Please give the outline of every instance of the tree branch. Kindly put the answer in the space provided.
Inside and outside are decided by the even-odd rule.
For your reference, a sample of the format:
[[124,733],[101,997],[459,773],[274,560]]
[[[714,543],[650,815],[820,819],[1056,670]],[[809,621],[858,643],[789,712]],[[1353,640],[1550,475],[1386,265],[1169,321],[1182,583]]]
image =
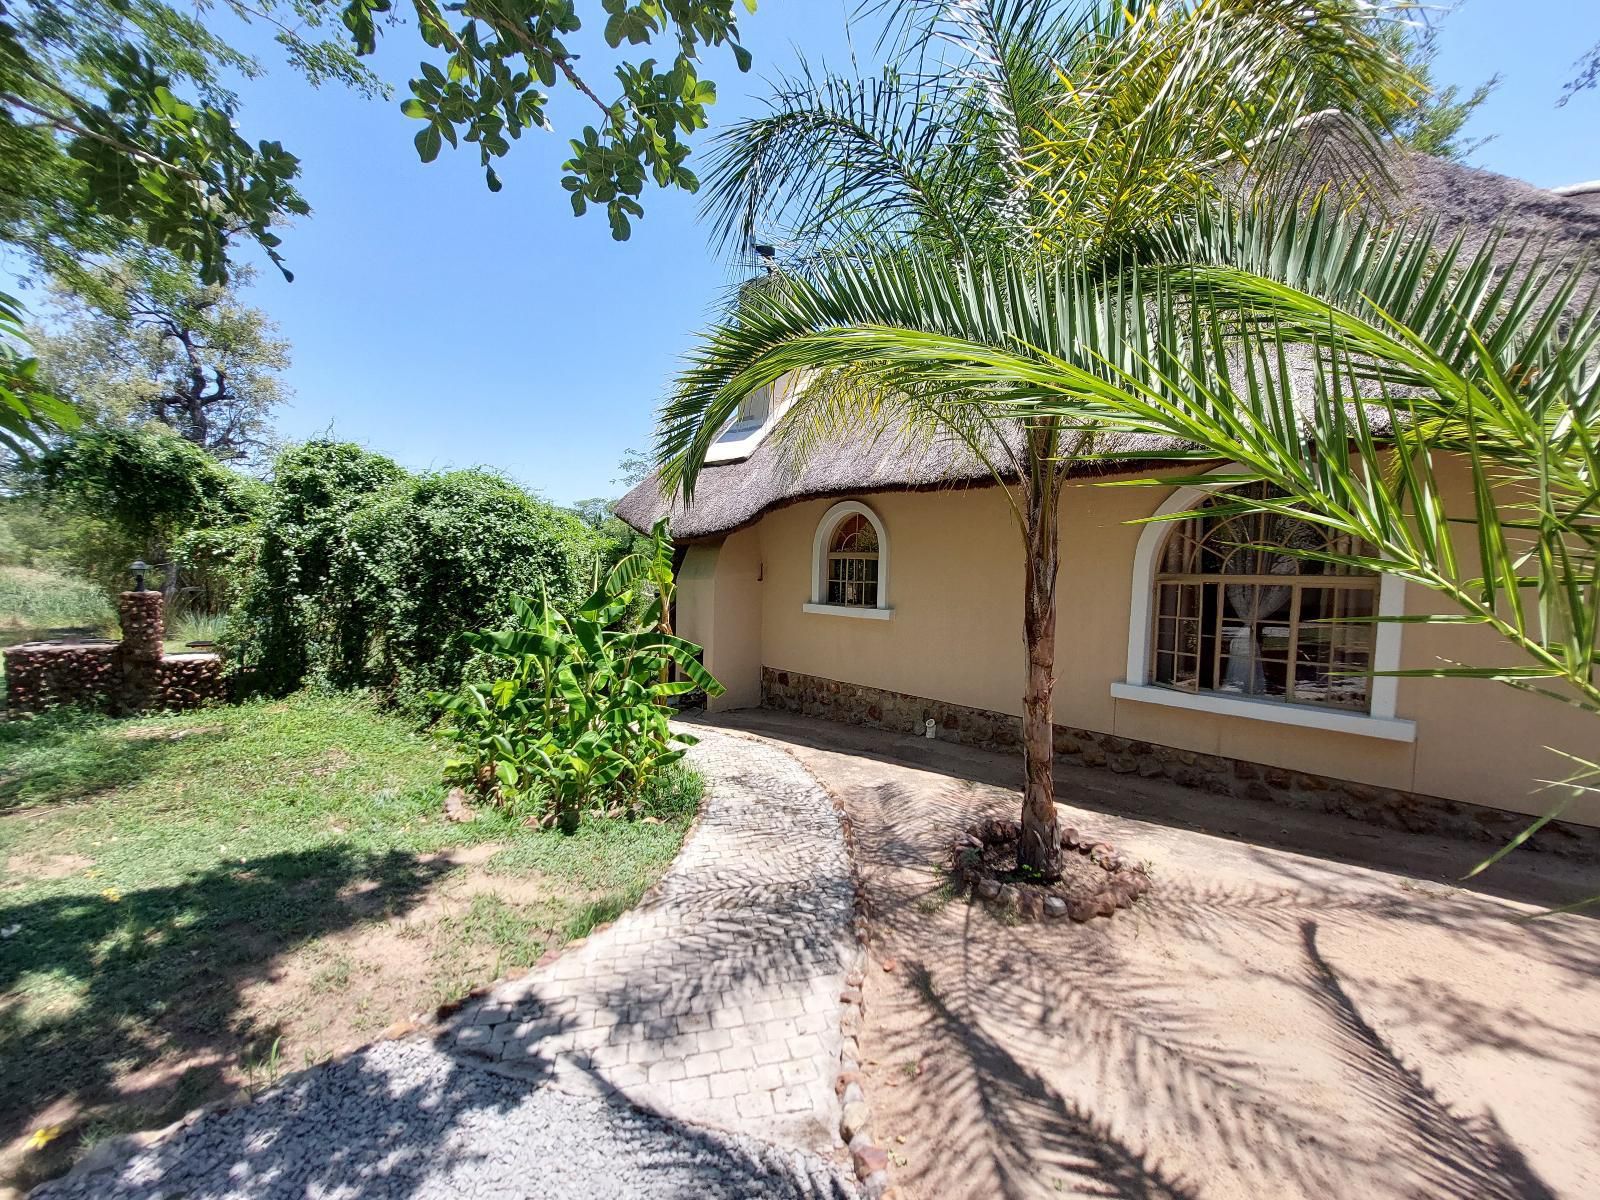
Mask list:
[[204,184],[205,180],[200,175],[131,144],[87,128],[70,118],[40,107],[12,93],[0,93],[0,100],[34,114],[58,130],[97,141],[133,158],[167,169],[195,183]]

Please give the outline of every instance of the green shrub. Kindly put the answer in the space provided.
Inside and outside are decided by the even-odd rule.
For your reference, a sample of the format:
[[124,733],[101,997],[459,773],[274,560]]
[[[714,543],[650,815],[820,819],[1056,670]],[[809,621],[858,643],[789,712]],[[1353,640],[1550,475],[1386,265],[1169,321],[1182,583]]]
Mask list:
[[420,715],[430,691],[453,689],[466,677],[473,650],[454,634],[492,627],[510,616],[512,596],[545,591],[556,604],[569,604],[585,594],[606,557],[608,540],[579,520],[542,502],[499,475],[479,469],[417,475],[354,445],[316,442],[297,447],[279,458],[268,502],[249,541],[214,548],[238,569],[238,601],[229,619],[231,659],[254,687],[287,692],[307,681],[335,688],[370,687]]
[[43,556],[93,580],[109,595],[129,587],[128,564],[137,557],[157,565],[177,561],[186,605],[205,611],[217,611],[226,604],[226,585],[210,560],[186,560],[181,544],[194,529],[233,530],[246,526],[267,498],[264,483],[220,464],[195,445],[157,426],[92,429],[60,444],[21,474],[28,494],[13,501],[6,515],[10,545],[0,544],[0,552],[15,558]]
[[[611,569],[602,587],[566,616],[542,595],[512,601],[518,623],[503,632],[465,633],[460,640],[488,658],[496,670],[492,683],[470,683],[454,695],[437,697],[449,718],[447,731],[466,753],[451,766],[452,776],[514,807],[539,806],[563,831],[576,831],[584,808],[618,806],[635,815],[648,803],[671,807],[683,799],[661,789],[662,772],[677,762],[694,739],[671,733],[669,699],[698,689],[714,696],[725,690],[699,663],[699,647],[660,629],[664,607],[671,595],[671,545],[659,527],[650,555],[629,555]],[[635,621],[627,618],[642,591],[655,597]],[[683,678],[671,679],[673,667]]]

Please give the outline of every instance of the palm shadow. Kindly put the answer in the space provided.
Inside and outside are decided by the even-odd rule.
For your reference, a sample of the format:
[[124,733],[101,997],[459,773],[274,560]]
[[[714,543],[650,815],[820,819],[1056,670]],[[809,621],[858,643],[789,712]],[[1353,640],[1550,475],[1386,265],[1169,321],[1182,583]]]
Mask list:
[[1490,1113],[1467,1117],[1454,1111],[1412,1066],[1408,1066],[1384,1037],[1368,1022],[1317,945],[1318,923],[1307,919],[1301,925],[1310,994],[1330,1019],[1340,1056],[1357,1079],[1362,1096],[1392,1123],[1398,1139],[1407,1142],[1412,1153],[1395,1154],[1395,1169],[1417,1175],[1418,1195],[1469,1196],[1482,1200],[1555,1200],[1554,1195]]
[[986,1146],[1002,1196],[1010,1198],[1034,1194],[1020,1183],[1053,1174],[1055,1190],[1132,1200],[1194,1200],[1200,1194],[1188,1184],[1164,1171],[1158,1163],[1118,1138],[1109,1124],[1050,1086],[1043,1076],[984,1031],[981,1025],[955,1012],[938,992],[932,975],[922,962],[907,964],[908,984],[918,993],[939,1032],[961,1051],[958,1059],[937,1063],[932,1086],[945,1090],[958,1086],[957,1078],[965,1075],[986,1128]]

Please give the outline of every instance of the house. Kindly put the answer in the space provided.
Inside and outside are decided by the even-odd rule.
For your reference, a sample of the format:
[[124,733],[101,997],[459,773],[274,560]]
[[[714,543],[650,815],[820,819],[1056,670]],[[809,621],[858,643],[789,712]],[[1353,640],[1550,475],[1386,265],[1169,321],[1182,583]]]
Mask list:
[[[1444,611],[1437,596],[1392,577],[1296,573],[1295,559],[1239,552],[1239,543],[1317,537],[1310,525],[1262,517],[1245,538],[1223,516],[1140,526],[1141,517],[1193,508],[1204,496],[1184,489],[1103,487],[1109,468],[1089,465],[1063,497],[1054,713],[1057,752],[1069,760],[1200,788],[1323,808],[1409,828],[1503,838],[1553,802],[1539,782],[1568,774],[1554,748],[1593,757],[1594,717],[1487,681],[1352,676],[1350,668],[1423,668],[1442,660],[1493,663],[1511,655],[1486,629],[1458,626],[1318,624],[1318,618]],[[688,508],[647,479],[620,502],[617,514],[641,531],[666,515],[680,551],[678,631],[704,646],[707,666],[729,689],[712,707],[768,706],[1000,749],[1017,749],[1026,666],[1021,628],[1024,555],[1005,493],[967,450],[945,442],[910,449],[860,440],[838,445],[794,469],[768,435],[791,398],[784,384],[752,398],[719,438]],[[1472,168],[1407,155],[1397,173],[1404,203],[1444,220],[1444,235],[1480,239],[1502,222],[1513,239],[1536,234],[1558,248],[1600,250],[1600,212],[1582,195],[1564,196]],[[1600,847],[1600,797],[1589,796],[1566,811],[1567,824],[1540,839]],[[1453,471],[1462,512],[1471,509],[1465,467]],[[1159,469],[1128,462],[1110,470],[1145,477]]]

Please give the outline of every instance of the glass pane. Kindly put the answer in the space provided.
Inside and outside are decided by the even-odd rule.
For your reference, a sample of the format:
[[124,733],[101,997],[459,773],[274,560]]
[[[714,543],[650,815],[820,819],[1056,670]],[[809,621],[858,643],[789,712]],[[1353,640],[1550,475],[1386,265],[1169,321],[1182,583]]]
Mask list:
[[877,602],[878,559],[874,557],[839,555],[830,555],[827,602],[833,604],[875,607]]
[[1218,692],[1273,698],[1288,697],[1288,660],[1291,638],[1291,618],[1294,589],[1288,585],[1229,584],[1221,589],[1222,607],[1219,640]]
[[879,548],[876,528],[864,517],[859,514],[853,514],[840,523],[833,536],[831,547],[833,553],[876,554]]
[[1198,690],[1201,636],[1201,587],[1193,584],[1166,584],[1158,586],[1153,682],[1190,691]]
[[1371,624],[1345,623],[1348,618],[1371,617],[1377,594],[1375,574],[1359,568],[1302,559],[1299,553],[1324,551],[1351,556],[1372,556],[1372,547],[1289,514],[1227,510],[1232,498],[1281,496],[1264,484],[1253,484],[1196,505],[1203,515],[1174,526],[1161,548],[1159,575],[1189,577],[1187,582],[1157,579],[1152,635],[1151,668],[1154,681],[1169,686],[1360,710],[1370,706],[1370,685],[1365,674],[1373,662],[1374,633]]
[[1302,590],[1300,627],[1295,664],[1294,700],[1298,701],[1366,711],[1370,702],[1370,678],[1375,642],[1376,625],[1360,622],[1374,616],[1375,592],[1367,588],[1335,588],[1309,587]]

